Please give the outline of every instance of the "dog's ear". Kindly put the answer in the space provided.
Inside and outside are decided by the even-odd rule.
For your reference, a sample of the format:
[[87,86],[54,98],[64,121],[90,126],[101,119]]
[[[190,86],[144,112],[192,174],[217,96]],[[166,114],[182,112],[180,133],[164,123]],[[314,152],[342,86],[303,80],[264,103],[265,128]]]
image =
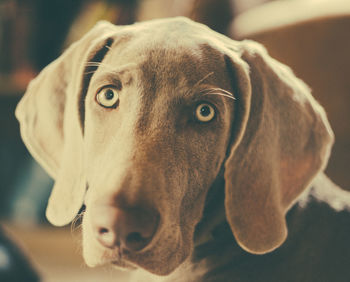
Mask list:
[[288,210],[298,197],[309,185],[318,172],[325,168],[333,141],[333,135],[323,109],[312,97],[307,86],[298,79],[294,75],[287,67],[271,58],[260,44],[249,41],[243,41],[228,57],[227,66],[232,75],[236,98],[235,105],[235,120],[233,126],[233,142],[229,156],[225,164],[225,202],[226,216],[237,241],[242,248],[251,253],[261,254],[272,251],[283,243],[287,235],[285,216]]
[[115,26],[106,22],[99,22],[91,31],[65,51],[60,57],[45,68],[30,84],[24,96],[18,105],[16,111],[16,116],[20,123],[22,139],[33,156],[55,180],[55,184],[51,194],[46,212],[47,217],[52,224],[59,225],[68,224],[76,215],[82,205],[86,187],[86,180],[84,176],[83,143],[84,108],[83,103],[90,79],[98,64],[104,57],[113,41],[112,36],[115,31]]

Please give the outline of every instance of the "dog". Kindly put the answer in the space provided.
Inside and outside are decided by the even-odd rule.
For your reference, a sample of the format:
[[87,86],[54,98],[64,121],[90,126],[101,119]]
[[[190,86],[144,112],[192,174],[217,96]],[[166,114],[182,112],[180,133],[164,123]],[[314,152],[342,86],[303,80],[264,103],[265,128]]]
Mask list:
[[285,66],[270,57],[264,47],[253,41],[234,41],[186,18],[181,17],[143,22],[127,26],[115,26],[107,22],[101,22],[42,71],[31,83],[16,109],[23,140],[33,156],[55,180],[46,213],[48,220],[57,227],[69,224],[84,206],[82,224],[83,256],[88,266],[108,264],[136,271],[131,281],[220,281],[350,281],[350,195],[331,182],[323,172],[330,154],[334,138],[324,110],[310,94],[310,89]]

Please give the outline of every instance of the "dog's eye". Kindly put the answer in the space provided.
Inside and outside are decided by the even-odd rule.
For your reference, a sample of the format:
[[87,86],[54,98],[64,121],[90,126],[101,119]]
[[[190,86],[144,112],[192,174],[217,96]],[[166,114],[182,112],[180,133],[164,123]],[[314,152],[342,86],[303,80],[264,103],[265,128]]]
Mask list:
[[116,107],[119,100],[119,95],[116,89],[111,87],[105,87],[98,91],[96,98],[97,102],[102,106],[106,108],[114,108]]
[[212,120],[215,116],[215,110],[212,105],[205,103],[201,103],[203,104],[200,104],[196,107],[195,114],[196,119],[201,122],[208,122]]

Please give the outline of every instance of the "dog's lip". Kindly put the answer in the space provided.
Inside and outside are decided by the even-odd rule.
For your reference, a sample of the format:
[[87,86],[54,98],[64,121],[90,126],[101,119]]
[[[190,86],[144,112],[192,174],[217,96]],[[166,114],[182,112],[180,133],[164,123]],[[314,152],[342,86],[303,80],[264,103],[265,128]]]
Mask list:
[[120,246],[117,247],[113,249],[113,254],[106,255],[104,260],[102,264],[107,265],[105,264],[110,264],[116,267],[123,268],[133,269],[137,268],[135,264],[128,260],[127,257],[126,257],[129,252]]
[[133,269],[137,269],[138,267],[137,265],[127,260],[123,259],[119,259],[117,260],[111,260],[109,263],[113,266],[119,268],[124,268],[132,270]]
[[118,263],[124,264],[125,262],[129,262],[131,263],[129,259],[128,260],[128,255],[132,252],[125,248],[121,244],[117,244],[116,246],[108,251],[109,253],[110,254],[105,254],[105,259],[106,259],[104,263],[107,264],[105,263],[120,264]]
[[131,261],[128,257],[128,255],[130,252],[129,250],[125,249],[121,246],[120,246],[115,249],[115,254],[105,263],[108,263],[115,267],[119,268],[130,269],[130,270],[139,268],[139,266],[135,263]]

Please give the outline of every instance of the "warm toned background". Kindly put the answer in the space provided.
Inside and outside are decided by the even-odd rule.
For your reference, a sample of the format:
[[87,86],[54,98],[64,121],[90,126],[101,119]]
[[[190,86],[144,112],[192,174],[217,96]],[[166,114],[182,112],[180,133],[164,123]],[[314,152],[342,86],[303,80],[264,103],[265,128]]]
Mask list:
[[[296,74],[310,85],[314,95],[325,107],[336,136],[336,141],[327,171],[335,183],[350,191],[350,43],[350,0],[281,0],[277,1],[259,0],[111,0],[107,1],[59,0],[1,0],[0,5],[0,194],[0,219],[3,223],[1,228],[6,231],[7,239],[0,238],[0,281],[6,281],[1,274],[5,271],[20,272],[21,263],[7,264],[6,255],[1,247],[8,246],[8,239],[14,240],[30,260],[30,265],[41,277],[42,281],[125,281],[128,274],[106,268],[90,269],[85,266],[81,257],[79,229],[71,232],[71,228],[53,228],[45,221],[44,212],[48,196],[53,182],[29,155],[20,139],[18,124],[14,117],[14,110],[28,83],[40,70],[53,60],[72,42],[76,40],[94,25],[98,20],[105,19],[117,24],[130,24],[137,21],[182,15],[206,24],[217,31],[236,39],[250,38],[259,41],[265,45],[272,56],[292,67]],[[16,278],[10,281],[31,281],[26,277]]]

